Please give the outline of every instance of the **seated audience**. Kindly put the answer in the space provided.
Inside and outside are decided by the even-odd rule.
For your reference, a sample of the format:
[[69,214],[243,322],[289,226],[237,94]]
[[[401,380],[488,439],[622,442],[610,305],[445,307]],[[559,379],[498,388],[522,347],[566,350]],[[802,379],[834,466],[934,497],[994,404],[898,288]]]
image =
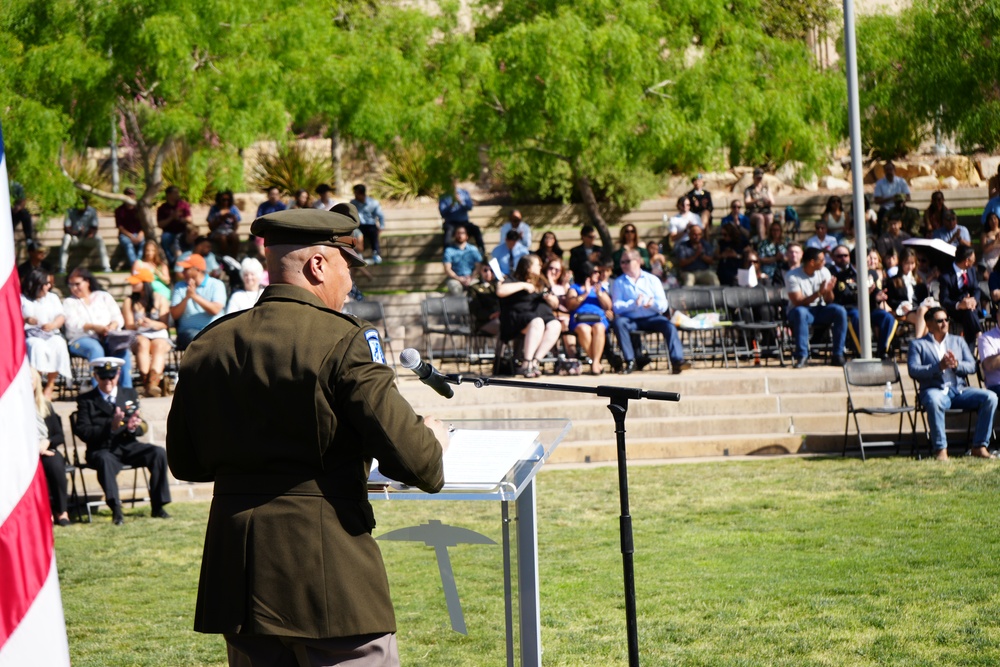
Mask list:
[[[933,265],[928,254],[924,252],[917,252],[916,260],[917,264],[916,273],[926,286],[930,297],[937,301],[940,301],[940,278],[941,274],[937,266]],[[1000,280],[1000,275],[997,279]]]
[[57,377],[61,374],[68,384],[72,384],[72,371],[67,343],[60,331],[66,320],[60,300],[51,290],[50,274],[43,269],[38,268],[31,271],[21,286],[22,290],[20,301],[26,339],[28,360],[31,368],[47,377],[43,392],[46,400],[52,399]]
[[120,309],[114,298],[107,291],[103,291],[99,283],[89,271],[83,268],[76,268],[66,280],[71,295],[63,300],[63,311],[66,319],[65,328],[70,353],[91,361],[102,356],[112,356],[123,360],[124,364],[121,380],[121,386],[132,388],[132,356],[129,348],[132,342],[132,335],[123,331],[124,321]]
[[914,326],[915,337],[922,338],[927,332],[924,317],[931,304],[927,302],[929,297],[929,291],[923,281],[915,270],[917,265],[916,254],[912,248],[906,247],[901,254],[899,271],[896,276],[890,279],[887,286],[888,294],[888,304],[898,319],[905,320]]
[[247,257],[242,260],[240,272],[243,288],[232,292],[226,307],[225,314],[242,311],[253,307],[262,294],[264,289],[261,282],[264,274],[264,269],[260,262],[254,258]]
[[[995,394],[1000,394],[1000,326],[991,328],[981,335],[977,341],[978,355],[984,378],[982,383],[987,389]],[[1000,320],[1000,309],[994,309],[993,317]]]
[[[646,249],[649,256],[650,272],[659,279],[666,285],[669,278],[674,278],[670,274],[672,267],[663,253],[661,252],[660,243],[656,241],[649,241],[646,245]],[[675,277],[673,282],[677,283]]]
[[620,230],[619,243],[619,248],[613,253],[612,258],[614,269],[613,275],[616,277],[621,274],[620,259],[623,253],[628,250],[635,250],[640,253],[643,261],[643,270],[647,271],[651,270],[650,259],[647,249],[641,246],[640,241],[636,227],[631,224],[624,224]]
[[580,269],[583,263],[588,261],[595,264],[600,265],[604,265],[604,251],[603,247],[597,244],[598,234],[594,226],[588,224],[581,227],[581,244],[571,249],[569,262],[571,273],[576,274]]
[[381,208],[379,201],[367,195],[366,185],[358,183],[353,188],[354,197],[350,202],[357,210],[360,222],[358,228],[363,235],[365,244],[372,249],[372,262],[379,265],[382,261],[380,243],[380,231],[385,228],[385,216]]
[[700,216],[702,229],[710,229],[712,222],[712,217],[714,209],[710,192],[704,190],[704,178],[702,174],[698,172],[692,179],[693,188],[685,195],[691,201],[691,211]]
[[533,252],[542,259],[543,264],[553,258],[563,259],[564,252],[559,245],[556,235],[551,230],[544,233],[539,242],[538,248]]
[[962,246],[971,247],[971,235],[968,229],[964,226],[958,224],[957,215],[954,210],[948,209],[942,215],[942,226],[932,232],[931,238],[942,240],[956,247]]
[[128,281],[132,286],[132,292],[122,305],[124,328],[135,332],[135,354],[141,385],[148,397],[160,397],[163,393],[162,383],[167,354],[174,347],[168,333],[169,301],[154,290],[152,285],[154,278],[152,272],[147,269],[143,269],[128,277]]
[[49,253],[48,249],[38,240],[31,238],[26,241],[27,259],[21,264],[17,268],[19,280],[23,284],[30,272],[34,269],[39,268],[43,269],[49,274],[55,273],[55,269],[46,259]]
[[919,236],[926,238],[930,238],[933,231],[939,228],[943,225],[943,212],[948,209],[945,204],[944,194],[940,191],[936,191],[932,193],[930,202],[927,209],[923,213]]
[[[129,268],[139,259],[144,241],[144,235],[142,215],[136,203],[129,203],[125,202],[116,208],[114,213],[116,225],[119,233],[119,242],[126,253]],[[136,195],[135,189],[131,187],[124,188],[123,194],[134,199]]]
[[775,282],[775,276],[779,274],[785,260],[785,256],[788,246],[783,236],[784,232],[781,223],[772,223],[768,229],[768,236],[757,243],[756,250],[759,258],[761,271],[765,274],[770,282]]
[[506,240],[507,233],[512,229],[517,231],[520,235],[519,242],[527,248],[530,248],[532,236],[531,228],[523,219],[521,212],[515,209],[510,214],[509,219],[501,225],[499,234],[500,244]]
[[40,460],[47,484],[53,524],[64,527],[69,525],[66,462],[58,447],[66,443],[61,419],[54,409],[50,400],[45,397],[41,382],[37,373],[32,373],[32,383],[36,413],[37,432],[40,454]]
[[732,224],[724,224],[721,228],[717,247],[718,263],[716,272],[720,284],[726,286],[737,286],[737,275],[743,259],[743,251],[747,246],[747,242],[737,226]]
[[165,201],[157,208],[157,226],[162,230],[160,242],[164,253],[169,264],[173,264],[180,251],[180,243],[189,226],[193,225],[193,220],[190,205],[181,198],[179,188],[173,184],[165,190]]
[[976,362],[966,341],[960,337],[949,334],[949,316],[943,308],[932,308],[924,315],[929,332],[926,336],[911,341],[907,361],[909,376],[918,382],[918,397],[926,412],[932,449],[938,460],[948,460],[945,420],[945,411],[949,409],[977,410],[976,428],[972,444],[972,455],[981,458],[993,458],[988,449],[997,402],[997,395],[991,391],[969,387],[966,378],[976,374]]
[[175,282],[183,280],[184,269],[181,265],[182,261],[187,260],[193,255],[200,255],[204,260],[206,265],[207,273],[215,278],[219,278],[223,273],[222,267],[212,249],[212,243],[208,236],[196,236],[191,243],[191,249],[183,252],[178,257],[178,262],[174,265]]
[[763,180],[764,170],[756,167],[753,171],[753,183],[744,190],[744,204],[746,208],[747,215],[760,214],[763,218],[760,224],[752,233],[761,239],[765,236],[767,227],[775,220],[772,211],[774,200],[770,192],[769,187]]
[[805,248],[817,248],[822,250],[827,258],[827,264],[829,268],[833,265],[832,258],[829,256],[838,244],[836,238],[828,234],[828,230],[825,222],[821,220],[815,224],[815,234],[806,241]]
[[[858,307],[858,292],[859,288],[856,268],[851,264],[852,253],[843,245],[836,247],[832,253],[835,270],[834,302],[844,308],[847,314],[849,331],[854,348],[860,355],[860,315]],[[882,279],[873,263],[868,262],[868,295],[871,326],[878,332],[875,358],[885,358],[897,328],[896,318],[883,305],[888,297]],[[869,258],[879,258],[874,248],[869,254]]]
[[482,263],[479,267],[479,280],[470,285],[468,291],[470,302],[470,312],[473,318],[475,333],[491,336],[496,336],[500,329],[500,306],[496,291],[497,282],[489,263]]
[[874,202],[879,205],[877,233],[881,233],[881,226],[890,211],[897,206],[896,194],[902,194],[906,201],[910,201],[910,188],[904,179],[895,176],[895,166],[892,161],[887,161],[884,165],[884,176],[876,182],[874,190]]
[[452,244],[445,248],[443,262],[447,279],[446,283],[448,292],[453,295],[459,295],[475,281],[474,271],[477,264],[483,262],[483,257],[478,248],[468,243],[468,232],[464,226],[459,226],[454,231]]
[[171,294],[171,285],[170,268],[163,250],[155,240],[149,239],[143,245],[141,258],[134,263],[131,270],[137,272],[145,269],[151,271],[154,277],[152,285],[155,292],[165,298],[169,299]]
[[987,272],[992,273],[1000,255],[1000,216],[996,213],[990,213],[986,218],[981,239],[981,250],[983,255],[982,260]]
[[455,228],[462,225],[466,228],[469,237],[481,251],[485,254],[485,245],[480,227],[469,220],[469,212],[474,206],[470,193],[463,188],[459,188],[457,179],[453,179],[451,191],[443,194],[439,198],[438,206],[442,221],[442,228],[444,235],[444,243],[446,247],[451,241]]
[[491,254],[492,258],[497,260],[501,271],[505,277],[510,277],[517,266],[521,258],[529,254],[529,250],[520,241],[520,235],[518,231],[511,229],[507,234],[505,241],[494,248]]
[[541,260],[537,255],[527,254],[520,259],[514,272],[513,280],[506,280],[497,285],[496,292],[500,302],[500,337],[505,340],[511,340],[523,334],[522,365],[518,372],[528,379],[541,376],[540,363],[548,354],[560,337],[562,327],[552,310],[559,305],[557,297],[549,292],[547,283],[542,274]]
[[303,189],[299,189],[294,192],[292,201],[288,208],[291,209],[305,209],[312,208],[311,196],[308,190]]
[[785,280],[790,308],[786,317],[795,339],[793,355],[795,368],[807,367],[810,355],[810,326],[832,326],[833,342],[831,363],[836,366],[844,366],[844,349],[847,331],[847,313],[843,307],[835,303],[834,288],[837,282],[825,265],[824,251],[819,248],[811,247],[804,250],[800,267],[788,271],[785,275]]
[[908,240],[913,237],[902,229],[903,226],[901,217],[890,215],[888,221],[888,229],[876,240],[876,247],[879,253],[884,257],[891,254],[901,257],[905,248],[904,241]]
[[[1000,195],[996,195],[989,199],[984,208],[981,218],[981,224],[985,226],[988,216],[992,213],[996,214],[1000,217]],[[1000,176],[1000,169],[998,169],[998,176]]]
[[681,284],[687,287],[698,285],[719,285],[719,278],[713,268],[715,258],[711,244],[703,238],[703,230],[696,224],[692,224],[688,229],[688,238],[678,243],[675,247],[674,254]]
[[673,248],[679,243],[687,240],[690,227],[694,225],[699,227],[703,226],[701,216],[695,213],[691,209],[691,200],[686,196],[682,196],[677,201],[677,205],[678,213],[667,220],[667,229],[670,242]]
[[171,302],[170,313],[176,324],[177,334],[176,341],[179,349],[185,349],[202,329],[221,315],[226,303],[226,292],[224,284],[219,280],[208,275],[204,258],[198,254],[193,254],[188,259],[179,261],[177,265],[183,269],[183,281],[174,286]]
[[574,275],[574,281],[569,288],[566,305],[571,314],[569,329],[576,337],[581,351],[587,355],[587,359],[591,366],[591,373],[598,376],[603,372],[602,360],[609,323],[606,313],[614,308],[610,293],[600,283],[600,268],[587,261],[582,268],[582,275]]
[[64,222],[64,231],[61,249],[59,274],[66,273],[70,249],[77,245],[96,246],[99,252],[102,271],[107,272],[111,271],[107,249],[105,244],[99,233],[99,223],[97,211],[90,205],[90,197],[84,194],[80,196],[77,207],[68,210]]
[[843,229],[846,223],[846,218],[843,206],[843,202],[840,196],[834,195],[828,198],[824,211],[821,216],[821,220],[826,223],[828,231],[835,234]]
[[[286,210],[286,206],[281,200],[281,192],[279,188],[275,186],[269,186],[266,191],[266,199],[258,206],[256,214],[257,218],[276,212]],[[308,199],[308,193],[303,190],[297,192],[304,193]]]
[[731,224],[735,224],[741,231],[744,236],[749,237],[754,231],[750,218],[748,216],[741,213],[742,204],[740,200],[734,199],[730,204],[730,213],[722,218],[721,225]]
[[[624,274],[615,279],[610,290],[614,315],[613,325],[624,360],[623,373],[628,374],[637,369],[641,370],[649,361],[648,356],[637,360],[631,337],[632,333],[640,331],[655,331],[662,335],[667,345],[672,372],[679,375],[689,364],[685,364],[683,348],[675,327],[665,314],[668,304],[661,282],[653,275],[641,270],[641,257],[637,252],[629,251],[620,259]],[[694,224],[692,230],[696,229],[700,232],[701,228]]]
[[149,472],[149,494],[152,506],[151,517],[169,519],[169,514],[162,508],[171,501],[167,470],[167,457],[164,449],[151,444],[139,442],[138,438],[149,430],[140,413],[138,395],[133,389],[119,386],[118,380],[121,363],[120,359],[105,357],[91,360],[97,387],[79,396],[77,402],[77,417],[75,434],[87,444],[86,458],[88,466],[96,470],[99,483],[104,491],[105,501],[111,510],[114,525],[124,525],[121,500],[117,483],[117,475],[124,465],[148,468]]
[[921,222],[921,214],[917,209],[907,206],[907,200],[905,196],[898,193],[895,197],[896,206],[892,210],[887,213],[885,220],[887,225],[891,219],[897,218],[901,220],[903,231],[911,235],[918,230]]
[[[856,235],[854,221],[853,217],[847,217],[843,228],[835,237],[837,243],[845,246],[853,253],[856,246]],[[868,227],[870,231],[867,235],[870,239],[875,232],[874,226]]]
[[961,326],[966,343],[970,346],[974,346],[981,329],[978,315],[980,294],[975,266],[976,259],[975,252],[971,247],[962,245],[957,248],[952,270],[944,272],[939,279],[939,295],[938,299],[950,318]]
[[234,204],[233,193],[229,191],[218,192],[214,205],[210,208],[207,219],[210,232],[209,238],[220,250],[223,255],[235,257],[239,254],[239,243],[238,228],[241,221],[241,216],[239,210]]
[[313,208],[326,210],[330,210],[338,203],[332,196],[334,189],[324,182],[316,187],[315,191],[320,197],[312,203]]
[[31,240],[35,240],[35,236],[31,212],[27,209],[27,198],[25,190],[19,183],[14,182],[10,184],[11,208],[11,216],[13,225],[15,230],[20,223],[25,241]]
[[[567,295],[572,281],[569,272],[564,270],[561,259],[552,259],[543,264],[542,276],[546,279],[550,293],[556,296],[558,303],[553,309],[554,314],[560,323],[563,334],[569,333],[570,314],[567,305]],[[567,354],[570,358],[575,358],[576,354],[575,342],[571,337],[564,335],[563,341]],[[580,374],[578,365],[574,368],[569,369],[570,374]]]

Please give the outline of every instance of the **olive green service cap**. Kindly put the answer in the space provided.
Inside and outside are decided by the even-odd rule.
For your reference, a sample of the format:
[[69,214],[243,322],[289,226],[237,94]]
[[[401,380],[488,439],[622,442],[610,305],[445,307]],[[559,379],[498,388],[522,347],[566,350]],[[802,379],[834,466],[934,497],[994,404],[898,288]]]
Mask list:
[[303,246],[324,245],[343,249],[352,266],[366,266],[366,262],[357,250],[357,241],[352,234],[359,226],[359,219],[355,206],[341,202],[328,211],[321,209],[294,209],[275,212],[258,218],[251,224],[251,234],[263,238],[266,246],[287,244]]

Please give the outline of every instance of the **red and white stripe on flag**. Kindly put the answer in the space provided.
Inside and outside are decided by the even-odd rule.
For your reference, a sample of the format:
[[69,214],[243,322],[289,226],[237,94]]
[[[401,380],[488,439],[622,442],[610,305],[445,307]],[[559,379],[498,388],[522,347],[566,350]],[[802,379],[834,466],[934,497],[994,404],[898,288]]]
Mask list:
[[4,432],[0,442],[0,667],[23,667],[33,665],[69,665],[69,654],[53,544],[52,524],[46,483],[39,460],[37,428],[29,365],[27,360],[16,268],[8,182],[2,130],[0,127],[0,423]]

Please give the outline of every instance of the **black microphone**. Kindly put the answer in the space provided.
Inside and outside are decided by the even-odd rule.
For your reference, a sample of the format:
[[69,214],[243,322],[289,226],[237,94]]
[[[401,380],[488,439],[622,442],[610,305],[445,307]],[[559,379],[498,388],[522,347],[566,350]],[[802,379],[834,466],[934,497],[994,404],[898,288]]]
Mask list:
[[400,353],[399,360],[402,366],[413,371],[424,384],[430,387],[437,393],[446,398],[452,398],[454,394],[452,387],[447,382],[444,376],[437,371],[431,364],[423,362],[418,351],[413,348],[406,348]]

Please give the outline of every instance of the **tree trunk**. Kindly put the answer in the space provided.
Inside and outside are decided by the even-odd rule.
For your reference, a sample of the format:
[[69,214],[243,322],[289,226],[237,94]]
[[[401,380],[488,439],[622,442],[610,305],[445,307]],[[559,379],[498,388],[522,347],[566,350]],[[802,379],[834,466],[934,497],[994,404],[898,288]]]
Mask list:
[[343,149],[338,126],[335,121],[330,131],[331,147],[331,153],[334,179],[333,188],[338,196],[343,196],[344,192],[344,187],[342,171],[342,161]]
[[589,177],[577,174],[574,169],[574,178],[577,188],[590,221],[598,231],[603,247],[603,259],[610,259],[613,249],[613,244],[610,232],[597,203]]

